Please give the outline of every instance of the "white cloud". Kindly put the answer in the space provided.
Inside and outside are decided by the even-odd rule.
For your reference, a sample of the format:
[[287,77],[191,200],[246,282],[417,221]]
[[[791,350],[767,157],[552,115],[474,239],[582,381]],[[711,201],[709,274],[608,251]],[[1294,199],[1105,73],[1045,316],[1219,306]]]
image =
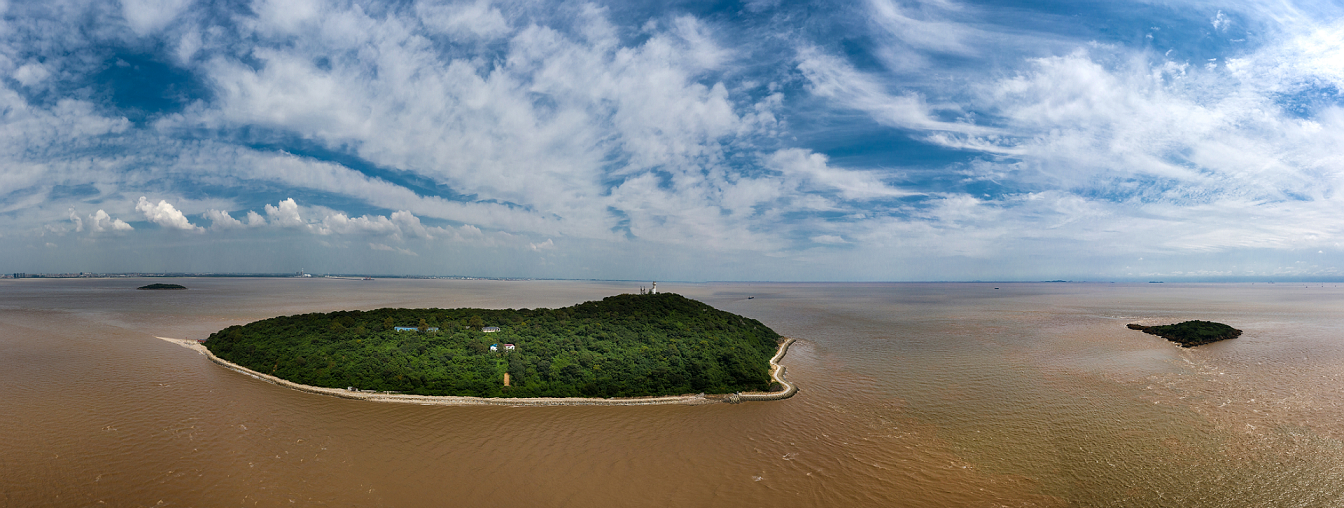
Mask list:
[[374,250],[394,252],[405,255],[412,256],[418,256],[418,253],[405,248],[395,247],[377,243],[369,243],[370,248]]
[[[881,33],[913,49],[966,55],[974,52],[964,41],[974,30],[967,25],[946,21],[940,18],[941,13],[953,5],[945,2],[940,5],[929,5],[933,2],[917,2],[915,10],[890,0],[869,0],[868,4],[870,16],[869,21],[881,28]],[[902,60],[912,57],[907,51]],[[893,54],[888,53],[889,60]]]
[[71,222],[75,225],[75,232],[83,232],[83,222],[74,209],[70,208],[68,211],[68,217]]
[[[832,55],[834,40],[811,42],[791,25],[796,6],[768,5],[773,25],[759,30],[678,14],[655,14],[622,26],[631,11],[588,4],[559,6],[478,0],[388,5],[255,0],[231,17],[206,20],[174,0],[55,6],[67,20],[125,18],[135,35],[118,23],[34,39],[36,7],[7,18],[0,54],[0,126],[0,231],[11,236],[131,231],[123,220],[73,213],[96,202],[119,217],[140,213],[166,228],[196,229],[184,213],[198,214],[242,245],[251,237],[326,235],[304,241],[391,251],[399,244],[526,256],[545,250],[604,269],[605,252],[652,252],[703,259],[763,259],[878,277],[919,265],[908,260],[963,258],[994,266],[1010,257],[1199,253],[1318,250],[1344,239],[1335,217],[1344,206],[1344,109],[1334,103],[1344,82],[1344,26],[1334,17],[1282,12],[1270,2],[1199,9],[1183,17],[1189,25],[1162,29],[1213,32],[1198,50],[1218,52],[1221,39],[1262,18],[1282,25],[1222,54],[1163,55],[1145,48],[1067,40],[1068,34],[1033,34],[1030,27],[1004,27],[983,16],[999,7],[946,1],[866,1],[851,24],[875,50],[851,60]],[[107,99],[41,95],[99,72],[79,57],[92,47],[121,47],[129,35],[211,91],[142,125],[117,116]],[[302,208],[291,198],[234,219],[237,197],[136,204],[124,198],[153,192],[195,196],[223,187],[310,196]],[[828,136],[855,129],[913,147],[911,161],[893,150],[873,158],[836,145]],[[361,161],[349,165],[252,146],[287,146],[293,140]],[[779,68],[770,58],[783,44],[804,47]]]
[[[1340,131],[1322,127],[1334,121],[1329,109],[1315,119],[1295,118],[1278,107],[1270,90],[1231,86],[1220,71],[1195,71],[1172,62],[1151,63],[1139,55],[1114,68],[1107,68],[1082,51],[1066,56],[1035,60],[1033,71],[995,84],[988,98],[1017,136],[991,141],[1005,146],[1021,161],[1019,168],[1032,170],[1039,181],[1069,189],[1092,189],[1203,203],[1213,199],[1250,197],[1277,201],[1295,195],[1323,197],[1321,183],[1337,181],[1326,168],[1339,167],[1341,156],[1316,149],[1340,139]],[[1161,185],[1137,186],[1134,179],[1154,179]]]
[[185,65],[190,63],[192,59],[202,48],[203,44],[201,32],[193,29],[188,29],[178,38],[175,54],[179,63]]
[[473,2],[448,2],[420,0],[416,2],[415,9],[422,23],[432,30],[444,33],[459,39],[470,39],[474,38],[493,39],[506,35],[510,30],[509,24],[498,7],[485,0],[477,0]]
[[200,227],[192,225],[183,213],[165,200],[160,200],[158,204],[152,204],[142,195],[134,209],[143,213],[146,219],[167,228],[191,231],[202,231]]
[[1211,21],[1213,28],[1217,31],[1226,31],[1231,22],[1231,21],[1220,9]]
[[171,22],[191,4],[191,0],[121,0],[122,13],[127,22],[136,33],[143,36],[159,30]]
[[[283,227],[298,227],[306,224],[299,216],[297,203],[292,198],[288,198],[279,202],[277,206],[273,206],[269,204],[265,205],[265,210],[271,224]],[[253,220],[250,215],[248,219]]]
[[44,81],[49,77],[50,73],[43,64],[36,62],[31,62],[21,66],[13,72],[13,78],[25,87],[31,87]]
[[799,51],[798,68],[806,79],[814,95],[830,99],[841,106],[865,112],[879,123],[897,128],[979,135],[996,133],[996,129],[975,125],[968,122],[947,122],[935,118],[934,113],[939,110],[957,113],[960,106],[950,104],[930,105],[918,94],[911,92],[893,94],[884,83],[871,76],[854,69],[852,65],[835,57],[820,52],[814,48],[805,48]]
[[119,219],[111,217],[108,213],[101,209],[89,216],[89,226],[90,232],[95,234],[106,232],[119,233],[133,230],[134,228],[127,223]]
[[412,237],[431,239],[433,238],[426,227],[422,225],[420,219],[408,211],[402,210],[391,214],[390,218],[391,222],[397,226],[400,232],[407,236]]
[[836,235],[819,235],[809,238],[814,242],[822,244],[830,244],[834,245],[839,244],[845,244],[849,243],[840,236]]
[[352,218],[343,213],[334,213],[325,217],[321,222],[312,226],[315,232],[322,235],[335,234],[352,234],[395,235],[400,234],[400,229],[385,216],[375,215],[368,215]]
[[266,35],[293,33],[299,30],[302,26],[317,19],[322,12],[322,0],[253,0],[250,7],[258,15],[255,19],[257,24]]
[[[260,66],[214,57],[202,68],[219,90],[217,103],[163,120],[161,127],[265,125],[352,150],[378,165],[413,171],[478,198],[474,203],[417,195],[406,188],[336,165],[292,157],[273,160],[274,166],[251,169],[255,178],[336,192],[366,200],[370,205],[503,230],[611,239],[606,185],[651,171],[669,172],[683,185],[712,198],[717,184],[729,185],[723,162],[727,146],[778,131],[774,111],[783,105],[779,93],[755,102],[736,100],[722,83],[701,80],[702,74],[724,67],[738,55],[717,45],[712,29],[690,17],[674,18],[666,31],[657,31],[637,46],[619,48],[616,34],[600,27],[607,23],[603,9],[584,7],[581,38],[533,23],[509,35],[508,51],[497,66],[446,57],[412,31],[417,23],[396,16],[371,17],[357,10],[314,10],[310,31],[339,22],[355,23],[363,30],[343,39],[321,41],[352,49],[347,56],[329,56],[330,46],[297,45],[259,48],[252,53]],[[483,3],[442,5],[423,3],[416,9],[443,13],[506,14]],[[715,182],[698,182],[707,171]]]
[[775,152],[766,161],[767,166],[782,172],[786,179],[798,180],[801,184],[815,191],[836,190],[844,199],[863,200],[909,196],[919,194],[892,187],[882,182],[880,175],[871,171],[846,170],[830,166],[825,155],[798,149],[786,149]]
[[242,222],[232,217],[225,211],[210,209],[205,212],[202,217],[212,221],[211,229],[237,229],[245,227]]

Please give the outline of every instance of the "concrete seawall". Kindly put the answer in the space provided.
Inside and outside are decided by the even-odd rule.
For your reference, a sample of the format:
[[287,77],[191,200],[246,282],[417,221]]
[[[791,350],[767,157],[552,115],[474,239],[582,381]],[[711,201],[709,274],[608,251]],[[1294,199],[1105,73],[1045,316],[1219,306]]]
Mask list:
[[783,392],[749,393],[742,393],[736,394],[740,401],[760,401],[781,400],[791,397],[796,394],[798,390],[797,386],[789,382],[785,378],[785,367],[778,364],[787,352],[788,347],[795,341],[792,338],[784,340],[775,356],[770,360],[770,364],[773,368],[772,377],[774,381],[779,383],[786,388]]
[[[218,357],[198,341],[157,337],[162,340],[194,350],[208,358],[213,362],[228,369],[269,383],[304,392],[350,399],[428,405],[465,406],[626,406],[653,405],[696,405],[720,403],[718,397],[711,398],[703,394],[655,397],[624,398],[492,398],[453,396],[432,396],[365,392],[334,388],[319,387],[301,384],[251,370]],[[762,394],[765,398],[745,398],[757,394],[742,394],[743,400],[774,400],[791,396],[797,388],[782,379],[783,368],[776,363],[782,356],[793,339],[787,339],[770,363],[775,369],[775,379],[789,388],[785,392]],[[781,397],[781,393],[789,394]]]

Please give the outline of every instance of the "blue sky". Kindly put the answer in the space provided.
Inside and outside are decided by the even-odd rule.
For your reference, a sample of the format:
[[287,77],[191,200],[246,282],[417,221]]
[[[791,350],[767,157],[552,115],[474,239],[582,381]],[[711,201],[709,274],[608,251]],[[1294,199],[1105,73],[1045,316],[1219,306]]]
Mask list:
[[388,2],[125,0],[121,2],[44,1],[0,3],[0,268],[8,272],[134,271],[374,273],[659,280],[1093,280],[1344,277],[1344,100],[1344,8],[1333,2],[990,2],[861,0],[853,2]]

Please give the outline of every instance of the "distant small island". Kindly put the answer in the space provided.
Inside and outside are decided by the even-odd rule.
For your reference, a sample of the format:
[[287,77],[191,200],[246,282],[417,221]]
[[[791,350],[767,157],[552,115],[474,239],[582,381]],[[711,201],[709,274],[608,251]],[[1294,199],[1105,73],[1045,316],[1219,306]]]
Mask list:
[[771,374],[772,356],[783,353],[784,338],[756,320],[717,309],[673,293],[619,295],[558,309],[388,309],[344,311],[278,317],[227,328],[211,335],[202,345],[219,358],[264,375],[307,386],[418,395],[502,398],[537,397],[643,397],[703,393],[772,392],[786,389]]
[[182,290],[189,289],[184,286],[176,284],[155,283],[148,285],[139,287],[138,290]]
[[1242,331],[1225,324],[1207,321],[1193,320],[1169,325],[1153,326],[1146,326],[1135,324],[1127,325],[1129,329],[1138,330],[1165,338],[1184,347],[1193,347],[1223,340],[1236,338],[1241,335]]

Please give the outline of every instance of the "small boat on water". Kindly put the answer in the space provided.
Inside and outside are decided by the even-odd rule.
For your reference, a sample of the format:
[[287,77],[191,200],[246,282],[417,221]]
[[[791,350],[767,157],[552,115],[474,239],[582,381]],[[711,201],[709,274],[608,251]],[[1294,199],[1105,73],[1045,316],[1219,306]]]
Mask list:
[[754,299],[754,296],[749,296],[748,299]]
[[372,277],[365,277],[361,280],[369,281],[374,280]]

